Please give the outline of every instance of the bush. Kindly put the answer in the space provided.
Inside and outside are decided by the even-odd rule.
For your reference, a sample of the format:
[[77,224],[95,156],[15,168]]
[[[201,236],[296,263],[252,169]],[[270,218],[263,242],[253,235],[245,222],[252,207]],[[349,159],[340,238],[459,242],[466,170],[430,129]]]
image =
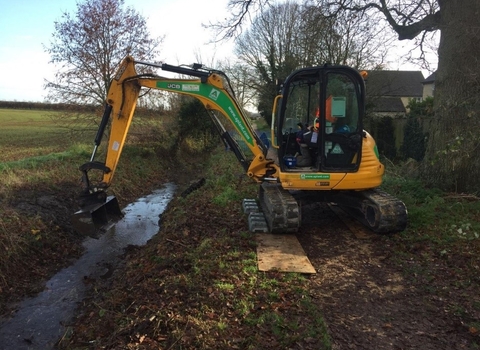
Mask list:
[[395,159],[397,155],[397,151],[395,143],[395,128],[392,117],[383,117],[381,118],[372,120],[371,123],[373,127],[373,132],[372,134],[375,139],[379,152],[383,156],[391,160]]
[[417,117],[409,115],[407,122],[404,128],[404,137],[403,142],[400,148],[400,153],[404,159],[412,158],[418,161],[423,160],[425,154],[426,148],[426,143],[425,141],[426,137],[425,133],[423,133],[421,125],[419,122]]
[[423,132],[421,120],[422,119],[433,116],[433,97],[429,97],[420,102],[415,100],[411,100],[408,106],[409,112],[407,115],[407,122],[404,129],[404,136],[402,145],[400,151],[404,159],[412,158],[418,161],[423,160],[426,149],[426,138],[427,134]]

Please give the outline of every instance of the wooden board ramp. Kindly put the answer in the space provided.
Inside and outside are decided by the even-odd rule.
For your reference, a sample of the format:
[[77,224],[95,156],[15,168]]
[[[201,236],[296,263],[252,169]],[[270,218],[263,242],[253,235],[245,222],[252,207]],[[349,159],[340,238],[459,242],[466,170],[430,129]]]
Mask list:
[[257,249],[257,258],[259,271],[269,271],[292,272],[311,274],[317,273],[305,253],[296,236],[292,234],[282,234],[256,233]]

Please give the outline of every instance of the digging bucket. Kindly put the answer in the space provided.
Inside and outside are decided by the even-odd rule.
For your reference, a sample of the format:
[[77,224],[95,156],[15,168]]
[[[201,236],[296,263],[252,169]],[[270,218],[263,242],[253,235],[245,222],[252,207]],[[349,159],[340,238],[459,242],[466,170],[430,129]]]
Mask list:
[[92,204],[84,207],[72,215],[72,223],[73,227],[78,233],[95,238],[97,238],[109,229],[119,220],[123,217],[123,213],[121,211],[117,200],[115,196],[108,196],[105,202],[101,203]]

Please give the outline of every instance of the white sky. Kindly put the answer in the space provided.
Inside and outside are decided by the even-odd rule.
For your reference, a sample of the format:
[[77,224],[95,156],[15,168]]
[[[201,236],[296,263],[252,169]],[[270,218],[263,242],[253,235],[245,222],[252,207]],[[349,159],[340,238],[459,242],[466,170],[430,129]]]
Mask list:
[[[53,65],[48,64],[49,56],[44,50],[44,46],[50,46],[50,39],[54,30],[54,21],[60,20],[63,12],[75,13],[77,0],[0,0],[0,100],[19,101],[43,101],[46,94],[43,89],[44,79],[51,79],[53,75]],[[212,32],[202,27],[202,23],[214,22],[228,17],[227,4],[229,0],[125,0],[125,5],[132,7],[147,19],[148,28],[152,37],[165,36],[165,40],[160,49],[160,60],[172,64],[188,64],[197,62],[199,55],[205,64],[211,65],[213,60],[222,60],[232,54],[233,42],[223,43],[218,47],[208,43],[212,36]],[[394,58],[389,69],[418,70],[417,67],[405,65],[400,60]],[[425,78],[429,72],[424,72]]]
[[[43,89],[44,79],[53,77],[53,65],[48,64],[49,56],[44,50],[44,46],[50,46],[50,39],[54,31],[54,21],[60,20],[63,12],[75,13],[77,0],[0,0],[0,100],[19,101],[43,101],[46,94]],[[146,18],[151,37],[165,36],[164,44],[160,46],[160,60],[170,64],[195,63],[199,54],[206,64],[210,64],[212,59],[220,60],[232,53],[233,43],[223,43],[220,48],[208,43],[213,33],[202,27],[202,23],[214,22],[227,17],[227,0],[125,0],[125,5],[133,8]]]

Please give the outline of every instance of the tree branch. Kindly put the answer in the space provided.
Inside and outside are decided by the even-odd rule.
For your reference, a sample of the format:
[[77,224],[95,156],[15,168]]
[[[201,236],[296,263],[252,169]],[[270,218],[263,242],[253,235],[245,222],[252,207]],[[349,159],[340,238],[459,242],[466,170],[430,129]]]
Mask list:
[[[423,32],[430,32],[439,29],[441,22],[441,10],[433,7],[431,12],[427,14],[420,19],[415,21],[414,16],[418,17],[417,11],[420,9],[420,3],[416,4],[413,10],[409,11],[409,13],[405,13],[396,8],[389,8],[387,5],[386,0],[378,0],[378,2],[372,2],[361,5],[356,4],[353,0],[341,0],[339,1],[330,2],[329,5],[338,7],[337,13],[340,10],[347,10],[357,12],[366,12],[373,9],[383,14],[386,20],[392,28],[398,35],[398,40],[406,40],[413,39]],[[400,25],[400,21],[394,18],[393,14],[403,19],[402,20]]]
[[216,32],[216,37],[215,42],[219,42],[236,37],[241,33],[242,27],[250,14],[254,13],[269,3],[269,0],[229,0],[227,7],[229,8],[231,14],[230,18],[226,19],[222,22],[212,23],[211,22],[203,27],[214,29]]

